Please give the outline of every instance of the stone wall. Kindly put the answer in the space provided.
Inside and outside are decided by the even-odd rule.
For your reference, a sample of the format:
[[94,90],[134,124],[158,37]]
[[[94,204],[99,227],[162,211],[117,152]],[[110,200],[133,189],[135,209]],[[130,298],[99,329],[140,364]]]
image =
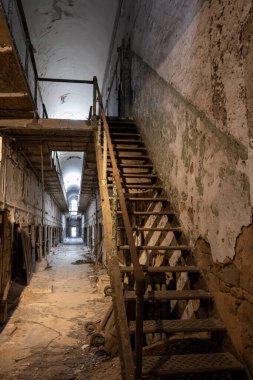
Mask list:
[[[253,297],[251,265],[253,261],[252,238],[252,207],[253,201],[250,197],[252,180],[253,159],[250,122],[253,108],[252,63],[252,1],[248,0],[237,2],[226,0],[205,1],[201,0],[174,2],[163,0],[123,1],[115,47],[111,57],[109,74],[113,72],[117,54],[116,49],[124,38],[131,41],[132,57],[132,114],[141,132],[165,189],[178,213],[192,246],[196,248],[196,256],[213,293],[220,313],[225,322],[237,350],[253,370]],[[109,108],[111,114],[116,113],[113,100]],[[111,82],[109,77],[104,88]]]

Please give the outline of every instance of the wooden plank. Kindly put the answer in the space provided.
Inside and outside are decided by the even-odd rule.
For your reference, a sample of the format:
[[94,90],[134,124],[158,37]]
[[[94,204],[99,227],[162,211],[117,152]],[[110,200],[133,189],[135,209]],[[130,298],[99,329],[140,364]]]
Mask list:
[[[144,321],[143,325],[144,329],[144,333],[156,333],[161,332],[170,333],[178,333],[203,332],[226,331],[224,323],[219,320],[212,318],[208,319],[207,317],[203,319],[196,319],[174,320],[150,320]],[[129,328],[130,334],[134,334],[136,326],[135,321],[129,321]]]
[[[136,164],[128,163],[129,164],[122,163],[118,163],[119,167],[122,168],[132,168],[147,169],[151,169],[153,168],[153,164],[138,164],[134,163]],[[108,162],[109,165],[112,163]]]
[[[172,210],[167,210],[169,211],[162,211],[158,212],[154,211],[132,211],[128,213],[137,216],[152,216],[150,215],[159,216],[165,216],[167,215],[174,216],[175,214],[176,213]],[[118,214],[120,215],[123,213],[120,211],[118,211]]]
[[[156,190],[158,189],[162,190],[163,188],[162,186],[158,185],[144,185],[146,184],[134,185],[134,184],[132,185],[124,184],[123,187],[129,189],[148,189],[152,190],[152,189]],[[112,187],[112,184],[110,184],[106,185],[110,188]]]
[[[146,292],[144,298],[146,300],[182,300],[201,299],[205,299],[207,300],[212,298],[210,293],[203,290],[170,290],[166,291],[154,291]],[[136,296],[134,291],[125,291],[124,296],[126,301],[134,301],[136,300]]]
[[4,92],[0,92],[0,98],[22,98],[28,96],[28,93],[20,92],[10,92],[12,93]]
[[7,53],[12,52],[13,48],[12,50],[12,46],[0,46],[0,53]]
[[[137,250],[178,250],[185,251],[189,251],[192,249],[188,246],[184,245],[177,245],[159,246],[154,246],[145,245],[141,246],[136,246]],[[129,246],[127,245],[123,245],[125,246],[119,246],[119,250],[129,250]]]
[[55,131],[53,132],[62,131],[78,131],[83,133],[87,131],[88,132],[92,131],[92,128],[89,122],[85,120],[56,119],[37,119],[39,120],[33,119],[0,119],[0,126],[10,130],[18,130],[31,131],[29,132],[35,131],[39,131],[43,133],[45,131]]
[[[195,266],[169,266],[149,267],[145,267],[144,265],[143,270],[144,272],[153,273],[163,273],[170,272],[174,273],[189,272],[194,272],[198,273],[199,271],[199,269]],[[121,266],[120,269],[121,272],[126,272],[130,273],[133,272],[133,267],[129,266]]]
[[127,200],[135,202],[135,201],[137,202],[141,201],[146,202],[168,202],[168,199],[167,198],[155,197],[156,198],[152,197],[146,197],[148,198],[140,197],[131,197],[131,196],[127,198]]
[[[118,144],[123,144],[136,145],[140,145],[144,144],[142,140],[138,139],[140,140],[127,139],[121,138],[123,139],[114,139],[112,138],[113,145]],[[113,135],[112,133],[111,136]],[[135,134],[134,136],[136,136]]]
[[[127,173],[121,173],[121,177],[132,178],[157,178],[159,177],[155,174],[137,173],[139,174]],[[112,178],[110,175],[108,178]]]

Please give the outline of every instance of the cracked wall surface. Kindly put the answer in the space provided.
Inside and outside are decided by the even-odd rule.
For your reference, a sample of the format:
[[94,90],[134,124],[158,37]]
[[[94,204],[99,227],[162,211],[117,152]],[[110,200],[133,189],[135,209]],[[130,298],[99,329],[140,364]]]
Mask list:
[[[111,78],[117,56],[116,47],[120,45],[123,38],[131,43],[132,55],[131,67],[133,104],[131,113],[141,130],[146,145],[167,193],[178,213],[192,246],[196,246],[197,257],[203,268],[207,266],[206,277],[215,297],[218,308],[238,351],[252,369],[253,363],[252,311],[251,264],[253,260],[250,239],[252,216],[252,177],[253,163],[251,123],[253,106],[252,65],[252,0],[236,2],[225,0],[200,0],[175,2],[169,1],[123,1],[116,40],[109,71]],[[209,255],[202,253],[197,244],[201,238],[209,247]],[[115,103],[112,98],[109,114],[116,112]],[[109,78],[103,87],[107,89],[110,83]]]
[[[6,167],[6,208],[9,210],[11,223],[17,223],[21,225],[27,225],[31,224],[38,225],[42,223],[42,196],[41,183],[35,175],[23,157],[14,146],[6,144],[6,151],[7,158]],[[46,191],[44,196],[45,206],[45,224],[55,226],[61,226],[61,214],[57,206],[52,198]],[[1,162],[1,168],[0,202],[3,206],[4,200],[4,161]]]

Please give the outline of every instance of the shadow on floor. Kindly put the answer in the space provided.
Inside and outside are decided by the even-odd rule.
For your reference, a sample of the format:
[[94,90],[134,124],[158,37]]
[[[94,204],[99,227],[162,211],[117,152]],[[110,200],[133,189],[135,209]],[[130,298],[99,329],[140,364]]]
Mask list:
[[63,242],[64,245],[83,245],[83,239],[81,238],[65,238]]

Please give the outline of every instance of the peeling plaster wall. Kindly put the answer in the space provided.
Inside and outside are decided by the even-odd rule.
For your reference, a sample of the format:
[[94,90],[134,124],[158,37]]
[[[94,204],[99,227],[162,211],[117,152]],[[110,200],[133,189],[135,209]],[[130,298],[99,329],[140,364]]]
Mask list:
[[[196,0],[190,1],[140,0],[123,2],[117,36],[111,58],[108,78],[103,87],[108,88],[117,56],[116,47],[120,45],[122,38],[130,39],[132,51],[132,88],[133,94],[132,115],[142,132],[143,137],[165,189],[177,211],[193,248],[200,238],[209,246],[208,266],[204,253],[197,247],[198,262],[205,261],[200,265],[206,269],[206,276],[221,314],[228,328],[236,347],[253,369],[253,334],[252,307],[251,268],[253,260],[253,252],[249,238],[245,232],[252,221],[252,204],[250,200],[250,182],[253,189],[252,173],[253,165],[251,122],[253,106],[252,65],[253,50],[252,0],[236,2],[227,0]],[[116,114],[115,99],[111,101],[110,114]],[[243,306],[238,315],[236,309],[241,302]]]
[[[6,165],[6,206],[10,213],[10,220],[12,223],[41,225],[42,207],[42,202],[41,198],[42,194],[41,189],[41,183],[28,166],[25,160],[20,153],[9,145],[6,145],[7,160]],[[44,197],[45,201],[45,224],[55,226],[61,226],[61,214],[57,206],[49,194],[45,193]],[[1,181],[0,192],[0,201],[3,205],[4,197],[4,159],[1,165],[1,170],[0,177]]]
[[101,227],[102,219],[100,203],[100,198],[98,192],[97,192],[94,197],[91,201],[85,212],[84,217],[83,225],[87,232],[85,237],[86,239],[87,245],[91,250],[92,253],[98,257],[100,254],[100,260],[105,259],[104,254],[103,243],[103,239]]

